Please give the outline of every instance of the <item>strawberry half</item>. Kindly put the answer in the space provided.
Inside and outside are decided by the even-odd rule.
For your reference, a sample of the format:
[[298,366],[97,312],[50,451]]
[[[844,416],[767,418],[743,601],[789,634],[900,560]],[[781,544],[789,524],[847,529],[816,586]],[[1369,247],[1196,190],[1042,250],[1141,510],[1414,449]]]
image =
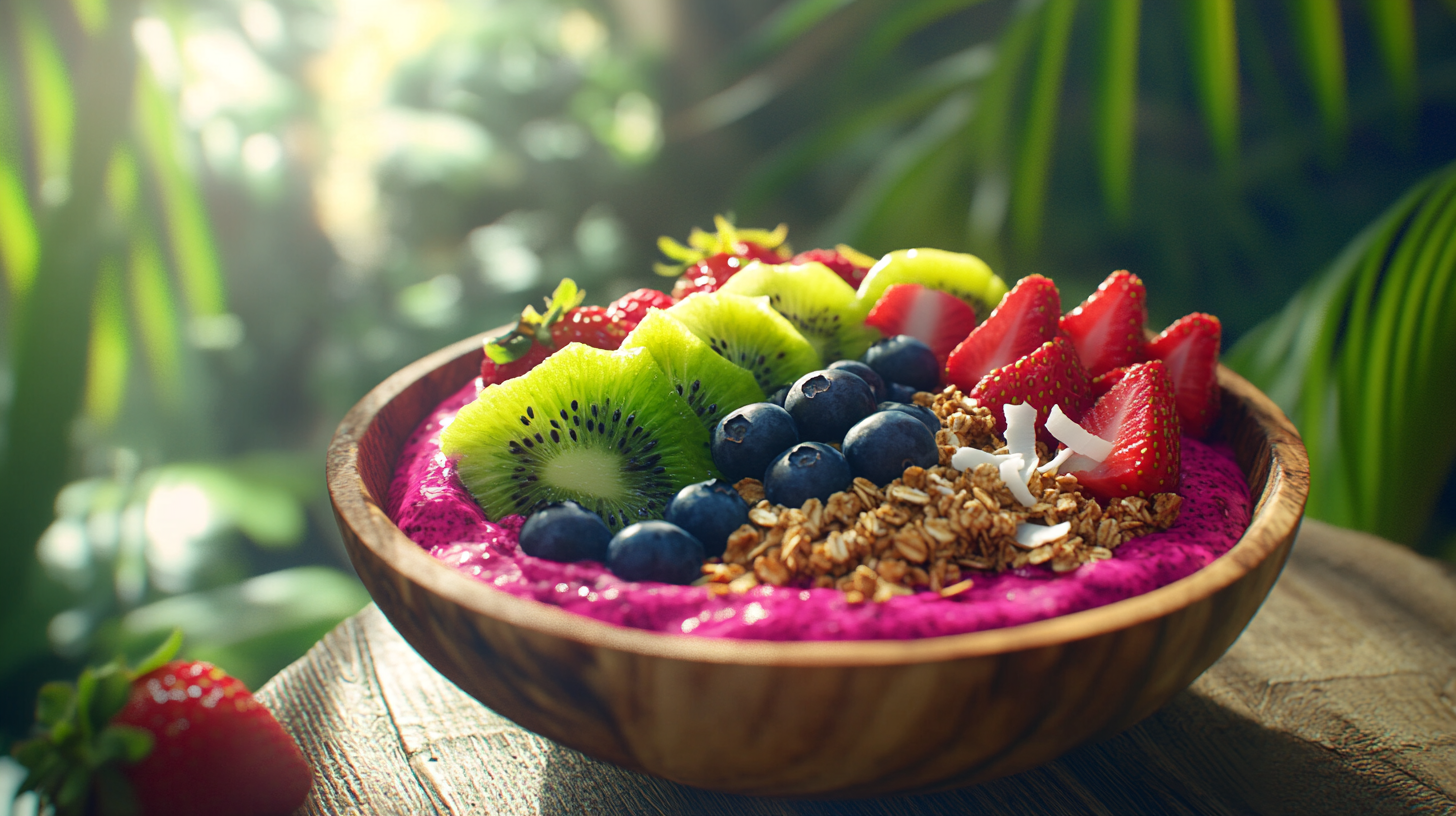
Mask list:
[[1094,400],[1099,399],[1105,394],[1124,377],[1129,368],[1126,366],[1113,369],[1091,378],[1091,389]]
[[1086,369],[1094,377],[1115,368],[1130,365],[1144,360],[1144,329],[1147,319],[1145,286],[1139,278],[1124,269],[1109,275],[1089,298],[1060,319],[1060,327],[1071,339]]
[[834,249],[815,249],[802,252],[792,258],[791,263],[798,264],[813,262],[822,264],[834,272],[853,287],[857,289],[876,260],[842,244]]
[[1090,432],[1113,443],[1112,453],[1100,463],[1081,455],[1072,455],[1062,468],[1062,472],[1075,475],[1086,493],[1104,501],[1127,496],[1148,497],[1155,493],[1173,491],[1178,485],[1180,462],[1179,422],[1172,383],[1161,360],[1132,365],[1124,375],[1087,413],[1079,424]]
[[610,304],[606,307],[607,317],[629,332],[643,319],[650,308],[668,309],[675,301],[671,296],[656,289],[640,288],[625,295]]
[[1060,405],[1064,413],[1075,421],[1082,417],[1092,404],[1089,380],[1072,346],[1066,339],[1057,337],[1011,364],[995,370],[986,375],[968,395],[981,406],[989,408],[996,419],[997,432],[1004,435],[1006,430],[1003,405],[1028,403],[1037,409],[1036,424],[1040,438],[1054,448],[1057,440],[1045,430],[1045,422],[1054,405]]
[[528,305],[507,334],[485,340],[485,358],[482,364],[481,376],[486,384],[497,383],[525,373],[556,350],[572,342],[578,342],[598,348],[613,350],[618,349],[631,327],[609,316],[608,310],[598,306],[579,306],[585,295],[570,278],[562,280],[546,303],[547,310],[543,315]]
[[1201,439],[1217,420],[1220,409],[1220,391],[1216,376],[1221,338],[1221,323],[1217,317],[1202,313],[1192,313],[1177,320],[1154,339],[1146,343],[1147,356],[1163,361],[1175,388],[1177,406],[1184,434]]
[[946,364],[946,382],[955,384],[964,391],[970,391],[991,371],[1014,362],[1057,336],[1060,311],[1059,293],[1052,281],[1040,275],[1033,275],[1022,279],[1010,290],[982,324],[976,327],[949,355]]
[[891,285],[887,288],[865,318],[865,324],[877,328],[886,338],[904,334],[915,337],[929,346],[942,366],[956,346],[967,337],[976,326],[975,312],[968,304],[951,294],[913,283]]
[[206,813],[221,816],[268,816],[293,812],[302,805],[312,784],[312,773],[298,746],[272,715],[238,682],[207,662],[170,661],[181,644],[180,633],[176,632],[134,671],[117,660],[99,668],[86,668],[77,683],[49,682],[39,692],[36,708],[38,737],[15,745],[14,758],[31,770],[21,789],[37,792],[44,812],[52,810],[59,816],[132,813],[147,816],[180,816]]

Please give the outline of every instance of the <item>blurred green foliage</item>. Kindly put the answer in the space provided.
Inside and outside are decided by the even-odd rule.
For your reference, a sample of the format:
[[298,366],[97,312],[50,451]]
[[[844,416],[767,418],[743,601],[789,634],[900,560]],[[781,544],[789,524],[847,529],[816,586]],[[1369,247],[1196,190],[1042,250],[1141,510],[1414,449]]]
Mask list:
[[[343,2],[339,0],[0,0],[0,519],[0,695],[0,731],[22,729],[32,688],[107,650],[141,651],[174,624],[187,629],[189,649],[258,684],[368,599],[349,573],[322,487],[323,451],[335,422],[366,390],[405,363],[460,337],[500,325],[570,275],[599,303],[641,285],[664,285],[650,273],[656,236],[679,237],[731,210],[746,227],[787,222],[799,247],[847,242],[873,255],[913,244],[977,251],[1005,277],[1050,273],[1073,304],[1113,268],[1130,268],[1148,281],[1155,323],[1195,310],[1219,313],[1232,340],[1275,313],[1403,193],[1456,157],[1456,5],[1439,0],[1106,2],[982,0],[544,0]],[[1392,334],[1413,298],[1440,298],[1424,260],[1353,267],[1347,257],[1259,337],[1317,324],[1331,338],[1315,361],[1356,393],[1362,365],[1338,315],[1362,314],[1381,351],[1443,361],[1445,333]],[[1338,518],[1436,549],[1456,521],[1432,488],[1395,527],[1368,515]],[[1419,435],[1414,396],[1386,404],[1360,397],[1390,427],[1390,445],[1362,442],[1360,461],[1402,462]],[[1433,226],[1421,242],[1401,231],[1402,258],[1440,258],[1451,237]],[[1431,458],[1419,478],[1449,485],[1450,456]],[[1270,368],[1271,393],[1309,375]],[[1359,430],[1315,438],[1332,451]],[[1298,419],[1316,403],[1285,402]],[[1417,369],[1392,367],[1393,384]]]

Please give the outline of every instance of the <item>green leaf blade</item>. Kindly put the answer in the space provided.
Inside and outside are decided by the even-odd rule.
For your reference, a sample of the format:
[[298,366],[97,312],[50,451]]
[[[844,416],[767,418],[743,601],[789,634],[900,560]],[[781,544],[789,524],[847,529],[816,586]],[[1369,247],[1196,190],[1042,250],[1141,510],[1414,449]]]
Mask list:
[[1109,0],[1105,9],[1106,18],[1103,30],[1103,60],[1098,79],[1098,96],[1100,103],[1096,108],[1095,137],[1105,206],[1119,222],[1126,222],[1130,212],[1136,125],[1136,111],[1138,92],[1138,54],[1141,0]]
[[1014,177],[1011,204],[1012,227],[1018,243],[1027,248],[1033,247],[1040,239],[1048,179],[1057,127],[1057,119],[1070,36],[1077,6],[1076,0],[1050,0],[1046,7],[1046,20],[1030,95],[1029,112]]
[[1237,161],[1240,124],[1239,107],[1240,95],[1234,0],[1191,0],[1191,42],[1192,74],[1209,135],[1219,159],[1228,167]]

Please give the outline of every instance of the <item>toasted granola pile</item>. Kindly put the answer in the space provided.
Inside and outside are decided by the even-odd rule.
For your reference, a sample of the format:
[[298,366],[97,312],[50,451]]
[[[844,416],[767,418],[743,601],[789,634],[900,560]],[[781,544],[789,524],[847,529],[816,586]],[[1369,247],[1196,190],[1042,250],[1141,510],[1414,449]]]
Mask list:
[[[1058,573],[1110,557],[1120,544],[1137,536],[1166,529],[1176,521],[1182,500],[1176,493],[1118,499],[1105,508],[1079,492],[1078,480],[1072,475],[1048,476],[1034,471],[1028,486],[1038,503],[1028,508],[1016,501],[995,467],[986,463],[964,473],[950,466],[950,458],[961,446],[974,446],[993,453],[1006,453],[989,411],[971,404],[953,385],[939,394],[917,393],[916,402],[931,408],[942,421],[937,437],[941,464],[928,469],[913,466],[884,488],[857,477],[849,490],[831,495],[826,503],[812,498],[796,509],[768,503],[758,480],[744,479],[734,486],[750,505],[749,522],[731,535],[721,562],[704,564],[701,583],[717,594],[745,592],[755,585],[833,587],[844,592],[849,602],[882,601],[925,588],[947,598],[971,588],[973,574],[1047,563]],[[1053,525],[1069,521],[1071,530],[1063,537],[1028,550],[1016,540],[1017,525],[1029,521]],[[1036,450],[1041,464],[1050,461],[1049,451],[1039,442]]]

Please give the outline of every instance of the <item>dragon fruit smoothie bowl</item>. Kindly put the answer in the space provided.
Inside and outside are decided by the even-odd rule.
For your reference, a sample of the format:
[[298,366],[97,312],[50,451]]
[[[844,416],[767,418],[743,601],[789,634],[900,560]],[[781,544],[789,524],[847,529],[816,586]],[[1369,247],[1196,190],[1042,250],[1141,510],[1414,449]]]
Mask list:
[[[1111,736],[1154,711],[1216,660],[1242,631],[1276,579],[1297,530],[1307,488],[1307,464],[1297,435],[1281,412],[1248,383],[1220,366],[1206,444],[1186,437],[1161,482],[1117,515],[1117,497],[1085,507],[1115,457],[1085,459],[1087,445],[1044,433],[1048,406],[1037,406],[1035,454],[1006,406],[1024,401],[988,390],[991,376],[953,377],[964,350],[951,354],[944,394],[921,392],[915,399],[942,421],[937,454],[895,479],[860,480],[803,504],[774,470],[716,490],[755,513],[713,556],[693,551],[703,575],[650,581],[633,572],[627,514],[602,503],[591,509],[616,523],[610,559],[536,558],[522,551],[522,521],[546,505],[515,487],[493,498],[449,439],[462,405],[478,413],[521,396],[481,382],[512,383],[511,359],[485,358],[482,342],[551,329],[553,319],[583,322],[574,303],[529,323],[459,342],[398,372],[365,397],[343,421],[328,455],[329,484],[341,530],[359,573],[387,617],[423,656],[462,689],[522,726],[602,760],[696,786],[750,795],[868,796],[972,784],[1036,766],[1088,740]],[[1100,394],[1060,391],[1060,402],[1086,427],[1112,441],[1135,409],[1100,407],[1107,397],[1162,382],[1163,363],[1138,363],[1093,381]],[[956,511],[936,513],[937,489],[943,511],[974,495],[993,512],[975,546],[945,542]],[[1024,368],[1061,364],[1077,332],[1072,333],[1014,351]],[[971,334],[998,332],[1038,283],[1022,281]],[[656,484],[674,473],[670,459],[634,456],[623,475]],[[832,446],[861,469],[871,445],[857,426]],[[858,510],[901,524],[874,541],[851,521]],[[798,391],[817,393],[842,380],[821,370],[799,377]],[[573,354],[597,366],[618,365],[574,348],[541,368],[568,372]],[[531,465],[549,454],[511,442],[511,461]],[[971,443],[967,414],[975,404],[989,442]],[[1099,510],[1112,521],[1112,538],[1092,536]],[[800,320],[808,308],[785,297],[777,309]],[[616,351],[635,366],[652,365],[646,351]],[[950,466],[959,442],[985,449]],[[635,516],[684,518],[660,503]],[[528,398],[540,401],[549,384],[537,374]],[[705,419],[720,426],[729,411],[714,403]],[[1006,525],[997,546],[986,545],[992,523]],[[822,362],[844,353],[815,340]],[[629,419],[647,412],[621,394]],[[452,433],[479,433],[470,418]],[[513,501],[526,512],[503,512],[501,501]],[[1107,311],[1090,299],[1077,312]],[[1181,353],[1168,355],[1177,381]],[[554,429],[570,430],[565,409]]]

